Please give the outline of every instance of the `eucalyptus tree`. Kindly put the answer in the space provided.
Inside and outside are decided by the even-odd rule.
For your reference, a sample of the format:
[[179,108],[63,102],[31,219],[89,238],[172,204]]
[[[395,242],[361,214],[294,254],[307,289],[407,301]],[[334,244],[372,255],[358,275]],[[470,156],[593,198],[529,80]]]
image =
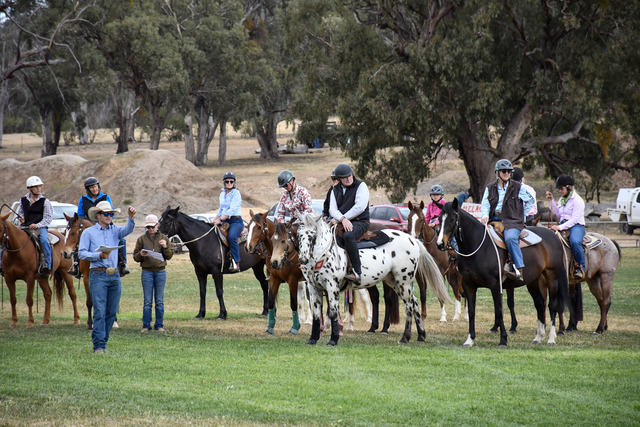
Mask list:
[[[328,53],[341,55],[340,69],[352,68],[358,72],[357,85],[341,86],[342,94],[332,103],[342,120],[342,126],[353,140],[348,153],[357,163],[357,170],[373,186],[387,187],[393,200],[402,200],[407,191],[429,175],[430,165],[443,149],[457,149],[471,181],[472,194],[477,198],[485,184],[491,180],[495,161],[500,158],[522,161],[535,154],[549,154],[545,161],[552,176],[572,166],[552,151],[580,150],[586,146],[602,153],[604,143],[595,127],[615,127],[623,116],[621,103],[632,104],[630,95],[624,100],[611,98],[610,86],[616,82],[629,91],[635,84],[622,85],[621,81],[637,82],[637,67],[628,61],[629,53],[638,50],[638,38],[634,31],[639,5],[635,2],[560,1],[446,0],[364,1],[334,2],[329,15],[318,17],[301,14],[296,21],[301,29],[324,29],[313,23],[330,21],[343,31],[307,33],[308,43],[331,45]],[[310,96],[344,80],[327,80],[320,76],[308,85]],[[365,46],[378,54],[372,55],[357,48],[363,33],[361,27],[369,29]],[[335,59],[321,61],[322,66],[335,67]],[[302,5],[318,5],[318,0],[302,0]],[[632,43],[632,48],[621,46],[623,42]],[[617,78],[609,69],[617,69]],[[325,73],[330,79],[335,73]]]

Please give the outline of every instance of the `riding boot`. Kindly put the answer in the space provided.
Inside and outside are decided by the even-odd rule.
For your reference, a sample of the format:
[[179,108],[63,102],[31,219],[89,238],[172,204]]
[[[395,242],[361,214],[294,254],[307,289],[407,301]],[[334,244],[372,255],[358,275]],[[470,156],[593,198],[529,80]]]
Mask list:
[[573,275],[576,279],[583,279],[584,277],[584,270],[582,266],[578,265],[574,268]]
[[41,251],[39,255],[40,255],[40,259],[39,263],[38,274],[39,274],[44,277],[48,276],[50,273],[50,268],[48,267],[44,253]]
[[352,272],[348,274],[344,277],[344,279],[354,283],[357,284],[361,283],[360,282],[360,275],[354,271],[352,269]]
[[69,269],[67,273],[74,277],[79,278],[81,276],[79,271],[78,264],[77,262],[74,262],[70,269]]
[[234,259],[231,259],[230,264],[228,271],[230,273],[235,273],[240,271],[239,265],[238,265]]

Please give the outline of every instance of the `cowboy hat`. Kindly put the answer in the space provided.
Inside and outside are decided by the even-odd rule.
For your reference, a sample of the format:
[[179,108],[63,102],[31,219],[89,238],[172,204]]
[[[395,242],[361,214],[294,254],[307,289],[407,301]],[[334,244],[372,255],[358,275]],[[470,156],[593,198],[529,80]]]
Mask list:
[[90,208],[88,212],[89,219],[97,222],[96,214],[101,213],[109,213],[120,212],[120,208],[113,209],[108,201],[101,201],[95,206]]

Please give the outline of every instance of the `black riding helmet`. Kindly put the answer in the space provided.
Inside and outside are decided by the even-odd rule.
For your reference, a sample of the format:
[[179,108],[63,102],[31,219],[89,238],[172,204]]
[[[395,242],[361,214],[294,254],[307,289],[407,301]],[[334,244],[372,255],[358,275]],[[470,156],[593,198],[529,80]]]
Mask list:
[[512,174],[512,178],[514,181],[521,182],[524,176],[524,173],[522,169],[518,167],[514,167],[513,170]]
[[334,173],[337,178],[345,178],[351,175],[354,175],[353,169],[349,165],[344,163],[339,163],[334,170]]
[[295,178],[294,174],[289,170],[285,169],[280,172],[278,176],[278,183],[281,188],[287,185],[291,180]]
[[234,182],[234,187],[235,189],[236,178],[235,174],[232,172],[226,172],[223,177],[223,182],[228,179],[232,179]]
[[574,185],[574,181],[572,177],[569,175],[563,174],[559,176],[558,176],[556,180],[556,188],[558,189],[562,187],[572,186]]
[[94,185],[100,185],[99,180],[95,177],[87,177],[89,178],[85,179],[84,184],[85,189],[88,190],[89,188],[90,187]]

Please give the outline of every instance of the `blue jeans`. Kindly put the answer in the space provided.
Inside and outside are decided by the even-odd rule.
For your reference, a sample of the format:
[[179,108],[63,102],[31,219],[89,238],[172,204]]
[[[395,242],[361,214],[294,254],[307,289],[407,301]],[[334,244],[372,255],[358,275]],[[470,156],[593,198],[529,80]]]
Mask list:
[[93,350],[105,349],[109,338],[109,334],[115,320],[121,295],[121,282],[118,273],[109,275],[105,272],[95,270],[90,272],[89,280],[90,282],[90,290],[93,303],[93,330],[92,334]]
[[240,253],[239,246],[237,242],[237,238],[239,237],[242,232],[244,225],[241,217],[233,217],[223,221],[229,223],[228,236],[228,241],[231,254],[236,263],[240,263]]
[[585,262],[584,249],[582,245],[582,241],[586,233],[585,226],[577,224],[570,228],[571,233],[570,234],[569,240],[572,251],[577,263],[585,269]]
[[141,276],[144,297],[143,314],[142,320],[143,322],[143,328],[151,329],[152,309],[152,299],[155,299],[155,320],[154,329],[164,328],[163,320],[164,314],[164,304],[163,299],[166,280],[166,270],[158,271],[147,271],[143,270]]
[[50,269],[52,268],[52,250],[49,241],[48,235],[48,231],[47,227],[40,227],[39,230],[39,237],[42,247],[43,245],[43,250],[47,264]]
[[504,230],[504,235],[506,246],[516,268],[521,269],[524,265],[522,253],[518,243],[518,239],[521,232],[522,231],[516,228],[513,228]]

